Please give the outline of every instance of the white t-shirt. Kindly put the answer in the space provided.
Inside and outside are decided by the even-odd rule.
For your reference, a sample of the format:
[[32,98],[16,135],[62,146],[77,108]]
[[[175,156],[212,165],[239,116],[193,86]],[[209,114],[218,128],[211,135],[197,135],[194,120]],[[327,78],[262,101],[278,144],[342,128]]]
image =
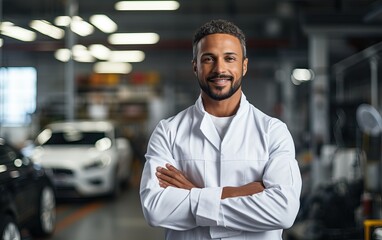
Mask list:
[[218,131],[220,138],[223,139],[228,128],[234,116],[224,117],[217,117],[213,115],[209,114],[209,115],[212,119],[213,122],[215,126],[217,131]]

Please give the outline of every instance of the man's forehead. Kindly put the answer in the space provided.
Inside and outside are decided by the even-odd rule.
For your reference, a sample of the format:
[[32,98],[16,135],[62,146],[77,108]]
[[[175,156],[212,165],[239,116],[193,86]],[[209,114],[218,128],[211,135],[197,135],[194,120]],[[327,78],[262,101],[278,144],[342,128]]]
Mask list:
[[223,45],[228,47],[229,46],[233,48],[241,47],[241,44],[239,39],[234,36],[227,34],[211,34],[206,36],[200,40],[197,46],[200,48],[205,46],[212,47],[219,47]]
[[217,52],[222,53],[227,55],[231,54],[235,54],[237,55],[242,53],[242,48],[239,39],[234,36],[227,34],[210,34],[212,35],[208,35],[200,40],[197,46],[198,49],[200,54],[213,54]]

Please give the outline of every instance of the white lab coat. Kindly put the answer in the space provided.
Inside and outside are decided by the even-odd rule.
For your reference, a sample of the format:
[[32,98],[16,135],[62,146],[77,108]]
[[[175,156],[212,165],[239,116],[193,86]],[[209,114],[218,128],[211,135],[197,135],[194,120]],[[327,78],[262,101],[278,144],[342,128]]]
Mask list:
[[[282,229],[291,227],[299,210],[299,200],[301,189],[301,176],[295,156],[294,144],[286,125],[277,119],[269,117],[250,104],[242,93],[240,106],[227,131],[225,137],[221,140],[210,116],[205,111],[200,96],[195,104],[171,118],[160,122],[151,136],[146,155],[146,162],[143,170],[140,189],[141,201],[144,215],[150,226],[158,226],[166,228],[166,240],[232,239],[271,240],[282,239]],[[183,172],[189,180],[202,188],[195,188],[190,191],[173,187],[161,188],[155,175],[157,166],[164,167],[166,163],[170,163]],[[260,193],[249,196],[221,199],[222,186],[240,186],[254,181],[263,181],[266,189]]]

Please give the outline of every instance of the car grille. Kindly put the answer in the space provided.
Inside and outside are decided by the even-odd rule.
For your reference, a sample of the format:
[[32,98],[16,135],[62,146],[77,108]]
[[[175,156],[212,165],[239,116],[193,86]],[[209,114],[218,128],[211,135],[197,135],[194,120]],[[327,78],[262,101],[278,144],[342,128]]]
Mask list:
[[57,186],[56,189],[56,197],[59,198],[74,198],[79,197],[81,196],[73,186]]
[[56,175],[74,175],[73,171],[68,169],[62,169],[56,168],[52,168],[53,174]]

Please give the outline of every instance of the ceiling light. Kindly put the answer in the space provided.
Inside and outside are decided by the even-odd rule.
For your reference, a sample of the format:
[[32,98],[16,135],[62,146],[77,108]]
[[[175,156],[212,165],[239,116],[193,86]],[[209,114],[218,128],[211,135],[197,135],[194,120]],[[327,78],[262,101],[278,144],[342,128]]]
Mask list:
[[10,22],[2,22],[0,25],[0,30],[2,35],[4,35],[23,41],[34,41],[36,37],[36,33],[32,31],[19,27]]
[[73,45],[72,51],[71,51],[68,49],[58,49],[55,53],[55,58],[60,61],[64,62],[68,62],[72,56],[74,61],[81,62],[93,62],[96,60],[95,59],[90,52],[85,46],[77,44],[79,45]]
[[77,44],[73,46],[72,51],[73,58],[75,61],[82,62],[94,62],[95,60],[95,59],[85,46]]
[[110,73],[127,74],[131,72],[132,68],[131,64],[127,63],[106,62],[105,62],[99,62],[95,63],[93,68],[94,72],[99,73]]
[[85,21],[80,17],[78,16],[74,16],[72,20],[70,25],[72,31],[81,36],[87,36],[93,33],[94,29],[94,27],[90,24]]
[[54,21],[55,25],[60,26],[69,26],[70,22],[71,22],[71,18],[68,16],[60,16],[56,17]]
[[115,10],[126,11],[149,10],[175,10],[179,8],[179,3],[176,1],[120,1],[115,4]]
[[120,45],[127,44],[154,44],[158,42],[159,40],[159,35],[155,33],[114,33],[116,34],[111,34],[108,39],[108,41],[112,44]]
[[90,22],[97,27],[97,28],[106,33],[111,33],[116,31],[117,29],[117,24],[111,19],[108,16],[100,14],[98,14],[90,17]]
[[92,55],[98,59],[103,60],[107,60],[109,58],[111,50],[105,46],[101,44],[94,44],[89,46],[89,50]]
[[82,54],[82,53],[87,51],[87,49],[84,45],[78,44],[74,45],[72,48],[73,56],[78,56]]
[[34,20],[30,22],[30,27],[46,35],[56,39],[61,39],[64,37],[65,33],[65,32],[63,29],[56,27],[49,22],[44,20]]
[[96,61],[94,57],[89,53],[91,52],[83,52],[82,54],[77,56],[73,56],[73,59],[78,62],[82,62],[89,63],[94,62]]
[[314,79],[314,73],[311,69],[297,68],[292,71],[291,79],[294,84],[298,85],[303,82],[309,81]]
[[144,60],[145,56],[145,55],[143,51],[133,50],[127,50],[123,51],[112,51],[108,60],[111,62],[141,62]]
[[70,59],[71,55],[71,51],[68,49],[58,49],[55,53],[54,55],[57,60],[64,62],[68,62]]
[[72,18],[68,16],[57,16],[54,21],[55,25],[59,26],[66,27],[70,26],[70,29],[77,34],[81,36],[87,36],[93,33],[94,32],[94,28],[92,25],[85,21],[80,17],[79,16],[75,16]]

